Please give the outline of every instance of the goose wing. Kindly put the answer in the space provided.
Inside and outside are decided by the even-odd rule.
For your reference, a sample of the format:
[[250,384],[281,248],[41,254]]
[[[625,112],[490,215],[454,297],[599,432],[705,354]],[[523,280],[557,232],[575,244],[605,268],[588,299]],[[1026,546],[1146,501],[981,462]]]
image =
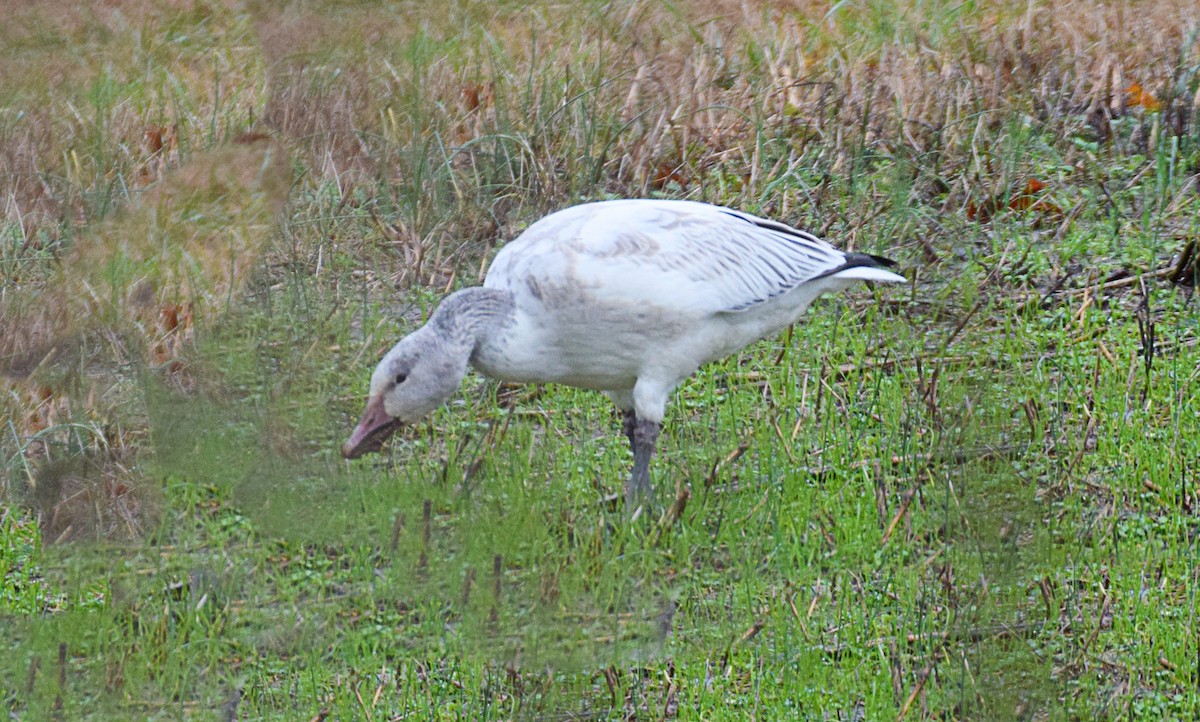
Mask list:
[[737,312],[755,307],[806,283],[855,266],[880,264],[871,256],[844,253],[811,234],[780,223],[730,209],[696,202],[655,200],[622,200],[581,205],[551,215],[535,224],[501,251],[488,274],[488,285],[509,285],[516,278],[534,279],[537,284],[561,282],[575,286],[607,301],[685,309],[700,313]]

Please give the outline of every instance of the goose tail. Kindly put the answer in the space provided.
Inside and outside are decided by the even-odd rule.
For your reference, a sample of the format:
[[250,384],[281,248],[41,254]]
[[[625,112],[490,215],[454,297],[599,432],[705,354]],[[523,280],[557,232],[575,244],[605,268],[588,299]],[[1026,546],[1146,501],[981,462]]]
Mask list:
[[885,282],[904,283],[908,281],[904,276],[886,269],[897,265],[895,261],[882,256],[858,253],[846,253],[844,263],[839,267],[829,272],[826,276],[847,279]]

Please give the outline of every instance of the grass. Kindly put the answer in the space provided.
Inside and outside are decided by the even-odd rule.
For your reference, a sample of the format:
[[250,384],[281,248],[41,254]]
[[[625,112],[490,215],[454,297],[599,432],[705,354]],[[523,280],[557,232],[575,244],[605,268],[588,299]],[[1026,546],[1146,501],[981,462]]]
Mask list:
[[[1,495],[1,707],[14,719],[1189,719],[1197,715],[1196,461],[1200,452],[1195,264],[1199,64],[1195,2],[1008,4],[979,2],[453,4],[436,10],[423,3],[117,3],[79,7],[49,0],[24,6],[2,28],[0,137],[4,214],[0,227]],[[842,246],[896,257],[913,284],[824,299],[796,329],[707,368],[677,390],[653,472],[659,495],[679,513],[630,525],[616,502],[630,458],[608,401],[561,387],[512,387],[469,376],[458,399],[394,441],[384,455],[348,464],[336,452],[361,408],[371,364],[429,314],[444,291],[479,281],[494,250],[544,213],[584,199],[650,195],[722,202],[817,230]]]

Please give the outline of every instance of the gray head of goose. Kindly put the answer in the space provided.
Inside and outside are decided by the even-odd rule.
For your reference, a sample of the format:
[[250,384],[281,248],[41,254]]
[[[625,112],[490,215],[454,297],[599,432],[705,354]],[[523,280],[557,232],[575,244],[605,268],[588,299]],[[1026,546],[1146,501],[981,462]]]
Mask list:
[[462,290],[444,299],[427,324],[402,339],[379,362],[371,377],[367,405],[360,421],[342,448],[342,455],[350,460],[377,450],[402,425],[415,423],[449,400],[459,388],[468,368],[471,356],[481,336],[491,331],[497,316],[509,311],[511,303],[509,295],[478,288]]
[[343,457],[353,459],[378,449],[403,424],[417,422],[448,400],[459,387],[467,369],[470,351],[428,324],[401,340],[381,360],[372,374],[367,405],[361,420],[342,448]]

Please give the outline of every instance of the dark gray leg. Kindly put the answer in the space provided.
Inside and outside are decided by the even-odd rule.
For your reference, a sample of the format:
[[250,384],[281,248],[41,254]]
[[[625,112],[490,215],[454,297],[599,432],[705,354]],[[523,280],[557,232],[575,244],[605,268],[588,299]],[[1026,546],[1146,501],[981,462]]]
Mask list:
[[637,446],[636,431],[638,420],[634,409],[627,409],[622,412],[622,432],[628,440],[635,457],[634,469],[630,478],[626,483],[625,489],[627,514],[632,514],[636,510],[637,468]]
[[658,423],[636,418],[632,412],[627,412],[624,425],[632,445],[634,457],[633,469],[630,482],[626,489],[627,510],[632,515],[640,505],[649,509],[653,503],[653,490],[650,479],[649,468],[650,461],[655,451],[656,443],[661,427]]
[[637,421],[636,412],[632,409],[622,411],[622,432],[629,441],[632,450],[636,447],[635,437],[635,432]]

